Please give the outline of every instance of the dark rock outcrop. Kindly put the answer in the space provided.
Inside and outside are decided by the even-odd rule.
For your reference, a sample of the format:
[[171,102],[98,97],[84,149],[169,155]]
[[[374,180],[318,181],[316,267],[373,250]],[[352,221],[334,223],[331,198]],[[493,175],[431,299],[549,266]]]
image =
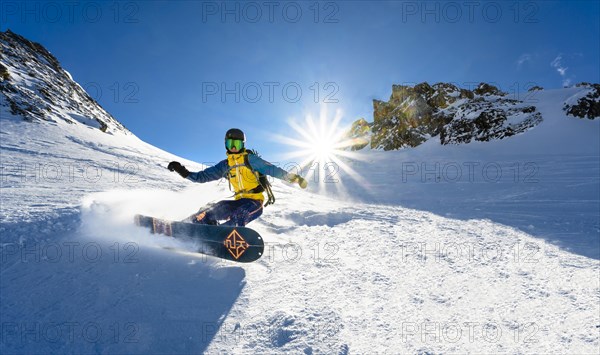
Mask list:
[[453,144],[466,143],[473,140],[484,141],[500,139],[524,132],[540,123],[542,119],[541,115],[534,106],[529,106],[520,101],[508,98],[506,94],[493,85],[481,83],[472,91],[460,88],[450,83],[439,83],[432,85],[422,83],[414,86],[394,85],[389,102],[374,100],[374,121],[371,128],[371,147],[376,149],[391,150],[418,146],[430,138],[439,136],[442,144]]
[[600,117],[600,84],[581,83],[576,85],[579,87],[588,87],[590,90],[586,95],[578,99],[576,103],[574,104],[565,103],[563,108],[567,114],[575,117],[591,119],[595,119]]
[[366,147],[370,142],[371,126],[364,118],[360,118],[352,124],[351,128],[349,129],[344,138],[344,141],[347,142],[347,148],[353,151],[362,149]]
[[[491,101],[482,100],[468,105],[469,107],[467,111],[456,113],[454,117],[450,123],[446,125],[440,134],[440,140],[442,144],[453,144],[468,143],[473,140],[480,141],[487,141],[495,139],[501,139],[521,133],[539,124],[543,120],[541,115],[534,106],[524,106],[509,100],[501,100]],[[516,117],[524,117],[523,119],[515,120]],[[507,122],[512,117],[512,123]]]

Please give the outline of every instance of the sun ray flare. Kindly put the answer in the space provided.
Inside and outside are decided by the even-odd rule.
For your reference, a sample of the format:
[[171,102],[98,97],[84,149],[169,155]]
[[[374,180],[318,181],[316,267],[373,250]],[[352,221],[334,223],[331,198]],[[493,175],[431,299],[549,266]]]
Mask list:
[[[302,161],[296,165],[309,181],[313,182],[320,189],[327,189],[334,188],[339,192],[345,191],[344,180],[349,178],[362,185],[368,185],[360,175],[352,167],[349,163],[354,160],[363,162],[368,160],[367,156],[350,149],[356,144],[354,139],[347,137],[348,128],[341,125],[343,114],[338,108],[331,118],[326,107],[321,107],[318,117],[307,114],[302,122],[292,119],[288,122],[290,127],[297,135],[293,137],[280,135],[275,137],[276,140],[291,147],[291,151],[285,154],[285,159],[297,159]],[[332,182],[336,186],[331,186]]]

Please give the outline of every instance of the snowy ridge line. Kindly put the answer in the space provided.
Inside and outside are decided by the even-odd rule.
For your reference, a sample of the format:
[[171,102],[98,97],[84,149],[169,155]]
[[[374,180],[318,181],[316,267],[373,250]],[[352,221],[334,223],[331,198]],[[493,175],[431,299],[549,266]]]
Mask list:
[[3,78],[0,82],[0,116],[4,118],[12,115],[18,116],[27,121],[51,123],[61,125],[82,125],[81,129],[85,127],[97,129],[110,134],[132,135],[129,131],[111,115],[102,108],[78,83],[74,82],[70,74],[61,67],[57,59],[41,45],[30,41],[8,30],[0,33],[0,44],[3,54],[1,63],[3,72]]

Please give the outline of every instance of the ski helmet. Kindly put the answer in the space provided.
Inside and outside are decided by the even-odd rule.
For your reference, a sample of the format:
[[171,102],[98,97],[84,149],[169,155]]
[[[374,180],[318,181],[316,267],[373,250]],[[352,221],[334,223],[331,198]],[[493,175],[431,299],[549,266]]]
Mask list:
[[231,128],[233,129],[230,129],[226,132],[225,139],[233,139],[242,140],[244,143],[245,141],[245,136],[244,132],[239,129],[235,128]]
[[231,144],[235,141],[241,141],[241,146],[238,146],[238,151],[244,148],[245,138],[245,134],[241,130],[236,128],[232,128],[227,131],[225,135],[225,142],[226,148],[229,152],[229,149],[233,146],[229,144]]

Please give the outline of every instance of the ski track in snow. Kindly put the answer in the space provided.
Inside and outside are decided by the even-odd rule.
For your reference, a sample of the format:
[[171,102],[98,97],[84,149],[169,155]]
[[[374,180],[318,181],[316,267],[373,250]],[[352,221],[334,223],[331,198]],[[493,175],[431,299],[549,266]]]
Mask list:
[[[327,196],[275,182],[276,205],[267,207],[261,219],[249,225],[266,238],[266,254],[254,264],[236,264],[194,254],[195,246],[156,236],[130,224],[135,212],[173,219],[183,218],[207,202],[230,195],[225,183],[191,184],[164,169],[165,162],[178,158],[129,136],[109,135],[75,125],[26,124],[3,117],[0,129],[2,155],[0,311],[2,330],[0,353],[305,353],[568,353],[597,354],[600,350],[600,265],[598,261],[598,164],[597,135],[583,151],[567,142],[551,151],[557,131],[564,135],[598,132],[598,123],[573,119],[566,124],[548,114],[576,90],[544,93],[547,106],[539,105],[546,121],[532,131],[508,141],[440,148],[432,142],[411,151],[369,153],[370,162],[351,163],[370,183],[364,187],[342,174],[343,183],[326,186]],[[539,170],[536,183],[515,182],[510,174],[493,183],[481,180],[451,183],[422,181],[419,174],[399,183],[402,162],[497,162],[503,168],[534,161]],[[195,163],[185,162],[192,170],[201,168]],[[352,198],[337,189],[343,186]]]

